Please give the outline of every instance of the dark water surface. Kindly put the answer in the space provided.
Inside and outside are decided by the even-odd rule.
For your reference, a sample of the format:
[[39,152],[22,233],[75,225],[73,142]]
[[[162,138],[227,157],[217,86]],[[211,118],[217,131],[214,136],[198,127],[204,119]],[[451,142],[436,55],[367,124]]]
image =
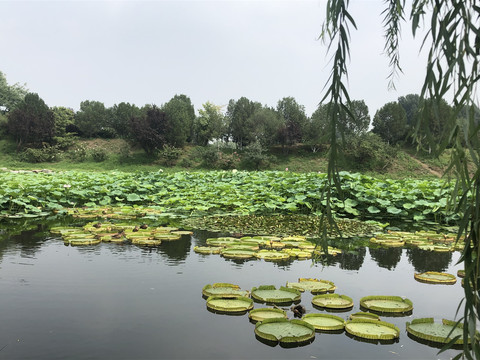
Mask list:
[[[414,272],[431,270],[455,273],[460,267],[455,265],[460,253],[439,254],[409,249],[361,249],[355,253],[339,255],[327,265],[313,264],[311,260],[295,261],[281,264],[256,260],[243,262],[226,260],[218,255],[199,255],[193,252],[193,246],[204,243],[206,234],[199,232],[175,242],[163,243],[160,247],[150,249],[129,245],[105,244],[89,247],[66,247],[60,238],[37,236],[32,232],[8,238],[0,243],[0,359],[448,359],[459,352],[451,351],[437,355],[438,349],[417,342],[406,336],[405,323],[415,317],[453,318],[464,292],[459,281],[452,286],[423,284],[414,280]],[[333,281],[337,287],[336,293],[350,296],[356,302],[352,311],[336,314],[343,317],[358,311],[360,298],[369,295],[395,295],[407,297],[414,303],[413,315],[401,317],[381,317],[401,328],[400,340],[393,344],[372,344],[353,339],[344,334],[317,333],[312,344],[294,348],[270,347],[255,339],[253,324],[249,322],[248,315],[238,316],[220,315],[209,312],[201,295],[203,286],[217,282],[234,282],[246,290],[263,284],[284,285],[287,281],[296,282],[299,277],[311,277]],[[304,293],[301,300],[309,312],[321,312],[311,306],[312,294]]]

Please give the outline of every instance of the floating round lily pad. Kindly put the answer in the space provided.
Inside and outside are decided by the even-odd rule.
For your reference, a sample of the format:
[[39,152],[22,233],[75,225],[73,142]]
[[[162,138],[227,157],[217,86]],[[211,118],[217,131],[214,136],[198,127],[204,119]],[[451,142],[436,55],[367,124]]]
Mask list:
[[326,280],[321,280],[309,278],[299,278],[299,282],[287,282],[286,287],[297,289],[303,292],[305,291],[309,291],[313,294],[317,294],[332,293],[335,291],[336,287],[333,282]]
[[194,252],[202,254],[219,254],[222,248],[223,247],[205,246],[195,246],[193,250],[194,250]]
[[398,327],[393,324],[386,322],[372,319],[359,318],[347,321],[345,329],[349,334],[363,338],[371,340],[390,340],[394,339],[399,338],[400,331]]
[[262,286],[252,288],[251,292],[251,296],[255,299],[262,302],[272,303],[279,304],[288,304],[299,301],[301,297],[300,291],[281,286],[278,290],[272,285],[260,285]]
[[132,239],[131,237],[132,244],[143,246],[157,246],[161,244],[161,240],[157,239],[152,239],[148,237],[133,237]]
[[454,329],[456,322],[444,319],[443,318],[442,323],[435,323],[433,318],[419,318],[406,323],[406,329],[409,334],[417,338],[438,343],[446,343],[455,337],[460,335],[459,339],[455,341],[455,344],[463,344],[463,324],[460,324]]
[[310,250],[304,250],[297,248],[288,248],[283,250],[283,252],[287,253],[292,258],[304,259],[308,259],[312,258],[312,253],[314,253]]
[[345,320],[342,318],[334,315],[317,313],[313,313],[309,314],[305,314],[302,318],[302,320],[312,325],[315,329],[323,331],[334,331],[343,330],[345,325]]
[[252,258],[256,256],[256,251],[252,250],[244,249],[230,248],[226,248],[221,250],[221,255],[226,258],[241,259],[247,259]]
[[286,311],[283,310],[278,308],[259,308],[257,309],[252,309],[249,313],[249,319],[252,321],[256,322],[263,321],[267,319],[278,318],[287,318]]
[[253,300],[247,297],[233,297],[235,298],[227,297],[227,298],[220,296],[210,296],[207,300],[206,304],[208,309],[215,312],[226,313],[244,313],[253,308]]
[[234,284],[226,283],[215,283],[211,285],[210,284],[206,285],[202,290],[202,294],[207,297],[212,296],[220,296],[225,298],[244,297],[249,297],[249,291],[245,290],[241,290],[239,286]]
[[380,320],[380,319],[379,315],[373,313],[363,312],[356,312],[358,313],[351,314],[349,317],[350,320],[361,318],[366,319],[376,320]]
[[312,300],[312,304],[319,307],[330,309],[347,309],[353,307],[354,304],[352,299],[346,295],[332,294],[323,294],[314,296]]
[[313,326],[304,321],[295,319],[289,320],[282,318],[275,318],[271,319],[266,319],[261,322],[257,322],[255,326],[255,334],[260,338],[264,340],[276,343],[279,342],[286,345],[292,345],[311,342],[315,337],[315,330]]
[[261,250],[255,253],[255,257],[266,260],[267,261],[277,261],[286,260],[290,258],[290,256],[288,253],[272,250]]
[[192,231],[180,230],[174,230],[176,231],[172,231],[169,233],[176,235],[193,235],[193,232]]
[[456,278],[454,275],[446,273],[436,272],[431,271],[431,272],[418,273],[414,274],[414,278],[418,281],[426,283],[439,284],[455,284],[456,282]]
[[413,310],[413,305],[411,301],[398,296],[384,296],[381,295],[377,296],[367,296],[360,299],[360,305],[366,309],[375,311],[379,312],[390,313],[407,313]]

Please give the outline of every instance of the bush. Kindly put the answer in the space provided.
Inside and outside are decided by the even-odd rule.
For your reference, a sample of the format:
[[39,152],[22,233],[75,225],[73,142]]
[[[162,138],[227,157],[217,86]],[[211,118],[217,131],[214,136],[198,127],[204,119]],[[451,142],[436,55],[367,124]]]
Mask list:
[[95,162],[101,162],[105,161],[108,157],[108,155],[106,151],[104,149],[100,148],[95,148],[90,150],[90,154],[92,158]]
[[234,169],[238,168],[241,161],[239,154],[236,151],[230,154],[229,154],[221,152],[218,152],[218,158],[215,164],[215,167],[221,169],[225,170]]
[[378,134],[368,133],[363,135],[352,137],[346,140],[347,145],[345,151],[345,155],[352,168],[356,170],[368,170],[383,171],[387,169],[396,156],[396,152],[395,148],[384,142]]
[[216,148],[212,147],[205,147],[201,148],[198,149],[200,149],[199,154],[201,158],[202,166],[209,168],[214,168],[219,158],[219,152]]
[[182,152],[181,149],[175,148],[174,146],[166,145],[165,145],[160,153],[160,156],[164,165],[169,166],[174,166],[176,162],[180,156]]
[[61,156],[61,152],[59,150],[56,146],[46,146],[42,148],[26,148],[23,152],[19,154],[19,159],[22,161],[31,163],[54,162],[59,160]]
[[63,150],[64,151],[68,149],[74,145],[76,140],[76,136],[74,134],[68,133],[64,136],[53,137],[54,144],[58,147],[59,150]]
[[242,169],[251,170],[263,170],[268,169],[275,160],[274,156],[268,154],[264,148],[258,143],[253,143],[245,148],[240,165]]
[[84,162],[87,158],[87,149],[85,145],[83,144],[80,144],[76,145],[71,149],[67,152],[67,156],[71,161],[78,162]]

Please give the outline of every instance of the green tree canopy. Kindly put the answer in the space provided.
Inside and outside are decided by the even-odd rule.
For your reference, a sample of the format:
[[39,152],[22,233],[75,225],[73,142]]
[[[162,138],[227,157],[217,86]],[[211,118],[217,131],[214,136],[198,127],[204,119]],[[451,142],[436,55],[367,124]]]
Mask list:
[[284,126],[282,139],[282,143],[289,145],[302,142],[308,122],[304,106],[297,103],[293,97],[285,97],[278,101],[276,109],[282,119]]
[[254,126],[252,116],[256,111],[262,107],[260,103],[251,101],[245,97],[242,97],[236,101],[232,99],[229,102],[226,115],[228,123],[229,134],[233,142],[237,144],[240,148],[246,146],[255,141],[255,137],[251,130]]
[[7,125],[8,133],[14,138],[17,143],[19,148],[24,147],[36,147],[40,146],[44,143],[51,143],[55,130],[55,123],[54,114],[37,93],[27,93],[23,101],[18,104],[15,108],[8,113],[8,121]]
[[130,118],[135,117],[141,116],[141,110],[136,105],[124,102],[121,103],[113,105],[111,108],[107,109],[107,126],[115,131],[116,135],[122,138],[126,138],[130,133]]
[[166,143],[166,135],[169,131],[169,125],[166,114],[160,109],[154,105],[145,107],[145,113],[139,116],[135,116],[130,119],[130,129],[131,133],[130,137],[133,142],[140,145],[148,155],[153,155],[158,151],[162,149]]
[[75,120],[75,114],[74,110],[66,107],[53,107],[51,110],[53,111],[55,123],[55,130],[54,135],[61,137],[66,135],[67,131],[66,132],[67,126],[74,124]]
[[28,91],[24,85],[17,84],[10,85],[7,83],[6,76],[0,70],[0,112],[4,113],[10,111],[23,101],[24,98]]
[[397,102],[391,102],[386,104],[380,109],[376,113],[373,120],[373,127],[372,132],[377,134],[385,141],[390,144],[396,144],[399,142],[404,140],[407,129],[407,120],[406,113],[402,106]]
[[190,98],[183,94],[181,95],[176,95],[168,102],[162,106],[162,111],[167,115],[167,120],[170,124],[168,132],[165,134],[167,143],[172,146],[177,147],[183,147],[186,142],[191,142],[193,134],[193,126],[195,118],[195,112],[194,107],[191,102]]
[[199,109],[199,116],[195,118],[194,123],[194,135],[195,141],[198,145],[205,146],[212,140],[221,138],[224,134],[225,129],[224,118],[222,111],[222,106],[216,105],[208,101],[202,105],[202,109]]
[[98,136],[101,132],[107,125],[107,111],[103,103],[98,101],[91,101],[87,100],[80,103],[80,110],[76,113],[75,120],[75,124],[81,132],[81,136],[88,138]]

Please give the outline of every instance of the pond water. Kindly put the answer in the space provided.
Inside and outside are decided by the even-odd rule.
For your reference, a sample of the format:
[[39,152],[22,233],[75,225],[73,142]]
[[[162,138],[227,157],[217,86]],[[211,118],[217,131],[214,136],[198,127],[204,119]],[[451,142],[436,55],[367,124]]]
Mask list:
[[[0,243],[0,358],[12,359],[227,359],[448,359],[458,353],[455,349],[438,355],[438,349],[412,340],[405,331],[405,323],[413,318],[428,317],[453,319],[464,292],[459,281],[454,285],[430,285],[414,281],[414,273],[427,270],[444,271],[455,274],[460,267],[456,264],[460,253],[435,253],[412,249],[380,249],[362,248],[353,253],[339,255],[323,265],[308,260],[279,263],[260,261],[231,261],[216,255],[200,255],[193,252],[194,245],[203,245],[210,234],[198,231],[177,241],[161,244],[157,249],[106,243],[87,247],[65,247],[60,237],[53,237],[46,232],[26,231],[19,234],[5,237]],[[360,298],[369,295],[395,295],[408,297],[415,306],[411,316],[381,318],[397,325],[401,331],[399,342],[391,344],[376,344],[359,341],[346,335],[317,333],[313,343],[295,348],[271,347],[256,339],[253,324],[249,322],[248,315],[236,316],[216,314],[208,311],[201,293],[204,285],[219,282],[235,283],[246,289],[265,284],[278,286],[297,281],[299,277],[310,277],[333,281],[337,287],[336,293],[350,296],[355,304],[353,310],[336,314],[345,318],[358,311]],[[302,293],[302,303],[309,313],[322,311],[311,306],[312,294]]]

